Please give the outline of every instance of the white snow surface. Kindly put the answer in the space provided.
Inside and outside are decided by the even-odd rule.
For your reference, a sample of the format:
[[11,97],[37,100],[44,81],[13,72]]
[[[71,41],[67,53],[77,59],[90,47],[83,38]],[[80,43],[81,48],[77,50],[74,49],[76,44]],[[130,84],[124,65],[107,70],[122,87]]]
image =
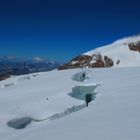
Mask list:
[[[50,72],[46,72],[21,76],[16,76],[6,80],[0,82],[1,87],[0,88],[0,140],[69,140],[115,140],[140,140],[140,113],[139,109],[140,105],[140,67],[134,67],[132,68],[111,68],[91,69],[91,74],[90,79],[88,79],[81,84],[93,84],[100,83],[101,87],[97,88],[98,93],[95,99],[89,104],[89,108],[84,106],[84,101],[73,98],[69,94],[74,86],[80,84],[80,82],[76,82],[70,78],[76,73],[81,71],[80,69],[72,70],[67,70],[59,71],[55,70]],[[7,122],[18,117],[31,117],[37,119],[43,119],[48,118],[54,115],[60,113],[64,115],[57,118],[53,120],[48,120],[40,122],[33,122],[24,129],[17,130],[7,126]],[[83,108],[69,114],[66,112],[77,107]],[[7,84],[12,84],[9,86],[3,86]],[[65,113],[69,115],[65,116]]]
[[[140,66],[140,53],[137,51],[135,51],[129,50],[128,44],[134,42],[140,41],[140,35],[136,35],[138,36],[134,36],[122,39],[119,40],[114,42],[111,44],[99,47],[99,48],[89,51],[85,53],[84,54],[84,55],[88,55],[92,56],[94,54],[100,53],[104,56],[107,56],[113,60],[114,60],[115,64],[114,62],[114,67],[131,67]],[[116,61],[120,60],[120,64],[118,65],[117,65]],[[94,60],[93,61],[94,63]]]

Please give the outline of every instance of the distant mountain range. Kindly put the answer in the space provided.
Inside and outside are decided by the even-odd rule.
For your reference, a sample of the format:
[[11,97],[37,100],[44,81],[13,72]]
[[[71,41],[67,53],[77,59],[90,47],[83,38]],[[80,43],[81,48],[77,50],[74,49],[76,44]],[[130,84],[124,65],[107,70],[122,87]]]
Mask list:
[[109,67],[125,67],[140,66],[140,35],[136,35],[138,36],[134,36],[122,39],[119,40],[114,42],[111,44],[105,46],[99,47],[98,48],[85,53],[78,56],[73,59],[67,63],[59,67],[59,70],[67,69],[80,68],[86,67],[90,68]]
[[8,75],[19,75],[32,73],[36,72],[49,71],[59,67],[60,65],[59,63],[52,61],[45,60],[41,58],[37,57],[33,58],[34,59],[27,60],[19,58],[12,56],[7,56],[3,57],[0,57],[0,73],[1,77],[0,79],[4,79],[2,78],[3,76],[5,80],[5,77],[8,77]]

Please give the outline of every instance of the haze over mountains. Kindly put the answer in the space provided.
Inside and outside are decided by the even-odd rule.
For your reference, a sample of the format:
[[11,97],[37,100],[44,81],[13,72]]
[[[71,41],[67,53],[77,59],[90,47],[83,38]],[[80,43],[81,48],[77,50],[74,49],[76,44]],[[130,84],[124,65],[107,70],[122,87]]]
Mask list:
[[36,72],[47,71],[57,68],[59,65],[59,63],[52,61],[46,60],[39,57],[36,57],[32,59],[26,59],[18,58],[14,56],[6,56],[4,57],[0,57],[0,74],[3,74],[8,73],[14,75],[19,75],[32,73]]

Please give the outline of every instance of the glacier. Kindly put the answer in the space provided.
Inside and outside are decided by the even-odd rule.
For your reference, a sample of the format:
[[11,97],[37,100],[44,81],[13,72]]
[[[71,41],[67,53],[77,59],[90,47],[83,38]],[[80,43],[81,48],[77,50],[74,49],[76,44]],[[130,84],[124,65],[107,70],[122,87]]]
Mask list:
[[[55,140],[61,139],[62,140],[78,140],[76,139],[85,140],[89,140],[93,139],[100,140],[108,139],[119,140],[140,140],[140,115],[139,111],[140,101],[140,67],[131,67],[127,68],[112,68],[90,69],[91,73],[91,77],[83,82],[82,83],[86,85],[99,83],[102,85],[97,88],[98,94],[96,94],[96,98],[90,103],[88,107],[85,106],[85,101],[74,98],[68,95],[72,92],[72,88],[81,83],[76,81],[71,78],[74,74],[81,72],[81,69],[66,70],[60,71],[55,70],[48,72],[43,72],[34,74],[30,74],[21,76],[15,76],[0,82],[0,134],[1,140],[37,140],[39,139],[44,140],[48,139]],[[7,122],[16,118],[21,118],[23,117],[29,117],[33,118],[37,120],[43,120],[37,122],[33,121],[23,129],[17,130],[12,128],[7,125]],[[2,86],[10,83],[15,83],[8,86]],[[47,120],[45,120],[46,118],[51,118]]]

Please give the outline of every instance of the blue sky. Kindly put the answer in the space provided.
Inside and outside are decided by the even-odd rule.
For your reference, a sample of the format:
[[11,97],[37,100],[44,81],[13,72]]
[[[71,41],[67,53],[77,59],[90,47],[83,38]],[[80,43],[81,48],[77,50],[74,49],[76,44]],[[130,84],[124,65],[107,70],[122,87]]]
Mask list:
[[138,34],[140,31],[140,12],[139,8],[140,2],[137,0],[130,1],[128,0],[78,0],[28,0],[5,0],[0,2],[0,56],[9,55],[15,55],[19,57],[25,57],[29,58],[37,56],[63,62],[68,60],[84,52],[95,48],[99,46],[104,45],[123,37]]

